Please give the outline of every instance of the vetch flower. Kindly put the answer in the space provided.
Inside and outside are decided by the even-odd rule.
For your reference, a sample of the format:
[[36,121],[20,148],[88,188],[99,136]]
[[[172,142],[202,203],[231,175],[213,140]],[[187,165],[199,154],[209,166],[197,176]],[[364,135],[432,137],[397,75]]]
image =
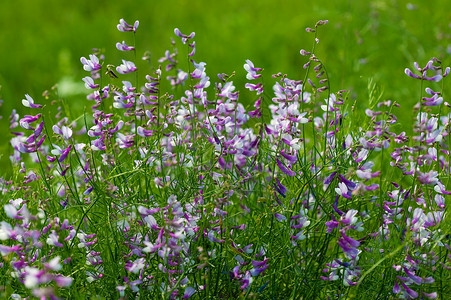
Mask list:
[[443,97],[439,97],[438,94],[434,94],[433,96],[428,98],[429,97],[422,97],[423,102],[422,105],[427,106],[436,106],[440,105],[443,101]]
[[22,128],[27,129],[35,130],[35,128],[29,125],[39,119],[41,116],[41,114],[37,114],[36,116],[29,115],[25,115],[22,119],[19,120],[19,123]]
[[282,222],[286,221],[287,218],[285,216],[278,213],[274,213],[276,214],[274,215],[276,219],[280,222]]
[[55,149],[51,150],[51,153],[54,155],[60,155],[60,157],[58,159],[59,162],[63,162],[65,160],[69,153],[72,147],[72,145],[70,145],[65,149],[63,149],[58,146],[54,144],[53,145]]
[[67,140],[71,138],[72,136],[72,129],[68,128],[70,127],[63,126],[60,128],[56,125],[55,124],[52,128],[55,133],[59,135],[62,135],[63,138]]
[[276,184],[274,184],[275,187],[279,194],[283,196],[285,199],[286,195],[286,194],[288,190],[285,186],[281,184],[278,178],[276,176],[275,181],[276,179]]
[[259,95],[263,93],[263,84],[261,83],[256,84],[246,83],[245,86],[245,88],[249,89],[251,91],[257,91],[257,95]]
[[126,45],[124,40],[122,43],[117,42],[116,44],[116,48],[121,51],[131,51],[135,49],[135,47]]
[[80,60],[83,65],[84,70],[87,71],[95,71],[100,69],[101,67],[100,63],[99,65],[99,60],[96,55],[93,54],[89,55],[89,60],[82,56]]
[[99,85],[94,83],[94,81],[91,77],[87,76],[82,79],[85,83],[85,87],[88,89],[95,89],[99,87]]
[[345,183],[341,182],[337,184],[339,185],[337,186],[339,187],[335,188],[336,193],[341,196],[348,199],[351,199],[351,196],[348,195],[348,189]]
[[340,221],[344,224],[346,225],[350,225],[354,224],[357,220],[358,219],[354,216],[358,213],[358,211],[354,209],[350,209],[345,215],[346,216],[342,217]]
[[187,299],[191,297],[196,291],[193,287],[187,287],[184,292],[184,294],[182,298],[183,299]]
[[243,283],[240,288],[244,290],[245,289],[253,282],[253,278],[250,272],[248,271],[247,270],[244,276],[241,281]]
[[267,264],[268,258],[266,258],[262,261],[258,261],[252,260],[251,262],[254,268],[250,270],[252,276],[257,276],[268,268],[268,266]]
[[283,173],[289,176],[291,176],[291,177],[296,175],[297,174],[293,171],[287,168],[280,160],[276,158],[276,161],[279,168]]
[[27,98],[22,100],[22,104],[26,107],[34,108],[38,108],[42,107],[42,105],[36,104],[34,104],[34,100],[27,94],[24,96]]
[[119,24],[117,25],[117,29],[122,32],[124,32],[131,31],[136,32],[137,29],[139,25],[139,21],[137,19],[135,22],[133,26],[128,24],[125,20],[121,18],[119,21]]
[[419,171],[418,172],[418,179],[422,184],[431,185],[436,185],[438,181],[437,175],[438,177],[438,172],[432,170],[426,173],[423,173]]
[[116,68],[117,72],[121,74],[125,74],[133,72],[137,70],[137,69],[134,63],[130,61],[122,60],[123,64],[122,64]]
[[417,70],[423,74],[421,76],[417,75],[412,72],[409,68],[405,68],[405,74],[410,77],[417,79],[425,80],[429,81],[433,81],[437,82],[441,80],[443,76],[439,74],[431,77],[426,76],[427,70],[430,70],[435,71],[436,66],[435,68],[433,65],[433,61],[431,59],[424,68],[420,68],[418,64],[415,61],[414,65]]
[[146,262],[145,258],[140,258],[136,260],[133,263],[127,262],[125,266],[125,269],[130,272],[136,274],[140,272],[145,266],[145,262]]
[[174,31],[175,35],[182,38],[182,43],[185,44],[186,44],[187,40],[190,39],[194,38],[195,34],[195,32],[193,32],[189,35],[182,34],[180,30],[177,28],[175,28]]
[[22,219],[22,217],[18,215],[17,209],[12,205],[11,204],[7,204],[3,207],[5,212],[7,216],[8,217],[14,219]]
[[261,71],[263,69],[254,67],[254,65],[250,60],[246,60],[246,64],[244,64],[244,69],[248,72],[246,76],[247,79],[249,80],[253,80],[258,78],[261,77],[261,74],[257,74],[257,72]]

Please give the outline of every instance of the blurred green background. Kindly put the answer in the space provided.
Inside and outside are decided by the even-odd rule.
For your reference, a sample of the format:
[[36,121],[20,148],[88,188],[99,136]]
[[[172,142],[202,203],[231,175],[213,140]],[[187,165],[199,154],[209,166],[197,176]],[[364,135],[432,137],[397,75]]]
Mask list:
[[237,71],[236,86],[243,85],[245,73],[242,67],[246,59],[251,59],[257,67],[264,67],[267,85],[274,83],[269,75],[279,72],[286,73],[291,79],[302,79],[304,59],[299,53],[301,48],[311,49],[313,36],[305,32],[305,27],[313,26],[318,19],[328,19],[330,23],[320,29],[318,54],[330,72],[331,90],[348,89],[360,105],[366,106],[368,95],[368,80],[373,79],[383,92],[383,99],[396,100],[409,109],[401,119],[406,123],[411,116],[410,105],[419,99],[419,84],[403,74],[404,70],[417,60],[422,67],[433,56],[441,58],[445,66],[451,65],[451,0],[411,1],[379,0],[368,1],[336,0],[302,1],[298,0],[258,1],[165,0],[130,1],[82,0],[72,1],[50,0],[3,0],[0,12],[0,98],[5,101],[0,109],[2,140],[0,144],[0,170],[10,172],[8,116],[15,107],[22,116],[30,110],[20,105],[25,93],[30,94],[37,103],[46,104],[41,93],[57,83],[64,97],[78,110],[86,104],[82,79],[86,75],[79,60],[81,56],[89,56],[93,47],[105,49],[107,63],[119,65],[123,54],[116,50],[115,43],[124,40],[133,45],[130,35],[119,32],[116,28],[119,19],[123,18],[131,24],[136,20],[141,21],[136,37],[139,58],[147,50],[152,51],[152,66],[158,66],[157,61],[170,46],[170,38],[174,37],[173,30],[176,26],[184,33],[196,32],[195,38],[197,49],[195,60],[207,62],[207,74],[216,82],[216,73]]

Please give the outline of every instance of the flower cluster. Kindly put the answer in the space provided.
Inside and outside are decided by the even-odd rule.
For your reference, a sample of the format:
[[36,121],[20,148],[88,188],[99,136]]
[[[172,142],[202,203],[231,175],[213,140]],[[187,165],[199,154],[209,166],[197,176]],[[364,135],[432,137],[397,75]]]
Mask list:
[[[135,35],[139,22],[130,25],[121,18],[117,27],[125,39],[115,45],[125,58],[107,65],[105,56],[97,49],[79,61],[87,74],[83,79],[92,108],[74,119],[75,112],[66,115],[65,101],[52,94],[58,113],[48,118],[43,106],[27,94],[21,103],[30,112],[22,117],[14,110],[10,117],[12,154],[10,158],[15,169],[14,180],[0,179],[0,193],[3,198],[0,228],[0,294],[13,297],[70,298],[75,291],[94,297],[187,299],[191,297],[206,298],[310,298],[349,297],[363,292],[362,298],[374,296],[375,290],[388,298],[446,297],[450,247],[444,226],[447,222],[446,199],[451,194],[447,178],[450,174],[449,155],[450,116],[445,95],[434,82],[445,80],[450,71],[434,58],[423,68],[415,67],[421,75],[406,69],[406,75],[431,84],[421,96],[412,130],[404,128],[397,123],[396,113],[400,105],[394,101],[371,102],[369,108],[359,113],[351,103],[347,90],[331,91],[325,66],[315,53],[319,27],[328,23],[322,20],[307,31],[315,34],[312,51],[301,50],[306,74],[302,80],[291,79],[281,73],[268,76],[276,81],[269,86],[263,69],[247,59],[240,72],[210,76],[206,63],[196,57],[195,32],[188,35],[175,28],[170,50],[155,62],[146,55],[147,67],[136,60],[138,49],[126,39]],[[233,76],[245,77],[249,98],[241,103],[240,88]],[[178,61],[181,52],[186,52],[186,69]],[[177,51],[180,42],[186,51]]]

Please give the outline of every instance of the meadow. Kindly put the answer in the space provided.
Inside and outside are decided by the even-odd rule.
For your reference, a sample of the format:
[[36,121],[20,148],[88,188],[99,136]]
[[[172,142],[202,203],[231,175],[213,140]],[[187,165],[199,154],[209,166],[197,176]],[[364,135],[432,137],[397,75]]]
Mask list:
[[1,125],[7,138],[1,143],[0,214],[0,298],[125,299],[315,299],[408,299],[412,298],[447,299],[451,297],[450,221],[447,212],[451,191],[449,157],[450,105],[448,101],[451,45],[450,4],[444,1],[415,2],[387,1],[358,2],[348,1],[305,3],[284,0],[280,6],[269,1],[216,3],[181,1],[126,4],[101,1],[91,8],[87,0],[63,5],[56,0],[33,4],[22,10],[23,1],[5,3],[0,17],[5,33],[0,36],[2,44],[0,77]]

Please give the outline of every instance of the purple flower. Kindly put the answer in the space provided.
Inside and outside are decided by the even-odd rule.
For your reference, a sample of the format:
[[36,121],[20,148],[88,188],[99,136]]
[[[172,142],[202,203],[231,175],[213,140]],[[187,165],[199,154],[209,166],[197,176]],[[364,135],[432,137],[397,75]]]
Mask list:
[[187,287],[184,292],[184,294],[182,298],[183,299],[187,299],[191,297],[196,291],[193,287]]
[[63,149],[58,146],[54,144],[53,143],[54,149],[50,152],[54,155],[60,155],[60,157],[58,159],[59,162],[63,162],[66,158],[70,152],[72,145],[70,145],[65,149]]
[[19,123],[22,128],[27,129],[35,130],[35,128],[30,126],[30,123],[32,123],[39,119],[41,116],[41,114],[37,114],[36,116],[29,115],[25,115],[22,119],[19,120]]
[[251,262],[254,268],[250,271],[252,276],[257,276],[268,268],[268,265],[266,264],[268,260],[268,258],[266,258],[262,261],[258,261],[252,260]]
[[324,222],[327,227],[327,233],[331,233],[333,230],[339,226],[339,222],[335,220],[335,219],[332,215],[333,220],[331,221]]
[[279,193],[280,194],[285,198],[286,196],[287,191],[288,191],[286,187],[280,183],[279,179],[277,177],[275,178],[276,182],[275,187],[276,189]]
[[132,147],[134,144],[134,135],[125,135],[121,133],[117,133],[117,137],[116,141],[118,142],[119,148],[124,149]]
[[135,47],[126,45],[124,40],[122,43],[116,43],[116,48],[121,51],[131,51],[135,49]]
[[129,25],[125,20],[121,18],[119,21],[119,24],[117,25],[117,29],[122,32],[124,32],[131,31],[136,32],[137,29],[139,25],[139,21],[138,20],[136,21],[135,22],[133,26]]
[[256,72],[258,72],[262,70],[261,68],[255,68],[253,63],[249,60],[246,60],[246,64],[244,64],[244,69],[248,72],[246,76],[247,79],[249,80],[253,80],[258,78],[261,77],[261,74],[257,74]]
[[99,65],[99,60],[96,55],[93,54],[89,55],[89,60],[82,56],[80,60],[83,65],[84,70],[87,71],[95,71],[100,69],[101,67],[100,63]]
[[91,77],[87,76],[82,79],[85,83],[85,87],[88,89],[95,89],[99,87],[99,85],[94,83],[94,81]]
[[438,180],[437,175],[438,177],[438,172],[436,171],[432,171],[432,170],[427,173],[423,173],[418,171],[418,180],[423,184],[429,185],[433,185],[437,184]]
[[358,219],[354,216],[359,212],[357,210],[351,209],[346,213],[346,214],[343,218],[342,216],[341,222],[346,225],[350,225],[354,224],[357,220]]
[[335,188],[336,193],[341,196],[347,199],[351,199],[351,196],[348,195],[348,189],[345,183],[341,182],[337,184],[339,185],[337,186],[339,187]]
[[11,246],[7,246],[0,244],[0,255],[1,253],[4,257],[5,256],[13,252],[20,251],[22,250],[22,246],[20,245]]
[[241,282],[243,283],[240,288],[242,289],[246,289],[253,281],[253,278],[250,272],[248,271],[246,271],[245,275],[242,279]]
[[432,77],[427,77],[426,74],[427,70],[430,70],[435,71],[435,67],[432,65],[434,61],[430,60],[424,68],[420,68],[416,62],[414,64],[415,68],[420,72],[422,73],[422,76],[417,75],[415,74],[408,68],[405,69],[405,74],[410,77],[417,79],[420,79],[429,81],[433,81],[437,82],[441,80],[442,79],[442,75],[436,75]]
[[61,275],[57,275],[53,278],[58,287],[67,287],[71,285],[73,280],[74,279],[70,277],[66,277]]
[[42,105],[36,104],[34,104],[34,100],[27,94],[24,96],[27,98],[22,100],[22,104],[26,107],[34,108],[38,108],[42,107]]
[[116,68],[117,72],[121,74],[125,74],[133,72],[137,70],[137,69],[134,63],[130,61],[122,60],[123,64],[122,64]]
[[67,140],[71,138],[72,136],[72,129],[68,128],[70,127],[63,126],[60,128],[56,125],[55,124],[52,128],[55,133],[59,135],[62,135],[63,138]]
[[189,57],[193,57],[196,51],[195,45],[195,41],[194,41],[190,44],[188,44],[190,48],[191,46],[192,50],[188,55]]
[[152,136],[154,131],[152,130],[147,130],[140,126],[138,126],[137,130],[137,134],[142,137],[148,137]]
[[428,98],[429,97],[422,97],[422,100],[426,102],[423,102],[422,105],[427,106],[436,106],[440,105],[443,101],[443,97],[439,97],[438,94],[434,94],[433,96]]
[[261,83],[255,84],[247,83],[246,82],[245,87],[251,91],[257,91],[257,95],[259,95],[263,93],[263,84]]
[[[401,284],[407,294],[412,298],[416,298],[418,297],[418,293],[410,288],[403,282],[401,282]],[[398,275],[397,277],[399,277]]]
[[59,242],[59,237],[56,232],[57,231],[52,230],[51,235],[50,233],[46,241],[47,245],[51,245],[62,248],[63,246],[63,244]]
[[277,164],[281,171],[285,174],[292,177],[293,176],[297,175],[296,174],[295,172],[291,170],[286,167],[285,166],[279,159],[276,159]]
[[283,215],[276,213],[275,214],[275,218],[280,222],[282,222],[286,220],[287,218]]
[[175,35],[182,38],[182,43],[185,44],[186,44],[187,40],[190,39],[194,38],[195,34],[195,32],[193,32],[189,35],[182,34],[180,30],[177,28],[175,28],[174,31]]
[[284,153],[286,152],[280,151],[279,153],[286,159],[291,163],[293,164],[296,163],[297,159],[297,156],[295,155],[291,155]]
[[22,219],[22,217],[18,215],[17,209],[12,205],[11,204],[7,204],[3,207],[5,212],[7,216],[8,217],[14,219]]
[[145,258],[140,258],[136,260],[133,263],[129,262],[126,263],[125,268],[128,271],[135,274],[139,273],[145,266]]

